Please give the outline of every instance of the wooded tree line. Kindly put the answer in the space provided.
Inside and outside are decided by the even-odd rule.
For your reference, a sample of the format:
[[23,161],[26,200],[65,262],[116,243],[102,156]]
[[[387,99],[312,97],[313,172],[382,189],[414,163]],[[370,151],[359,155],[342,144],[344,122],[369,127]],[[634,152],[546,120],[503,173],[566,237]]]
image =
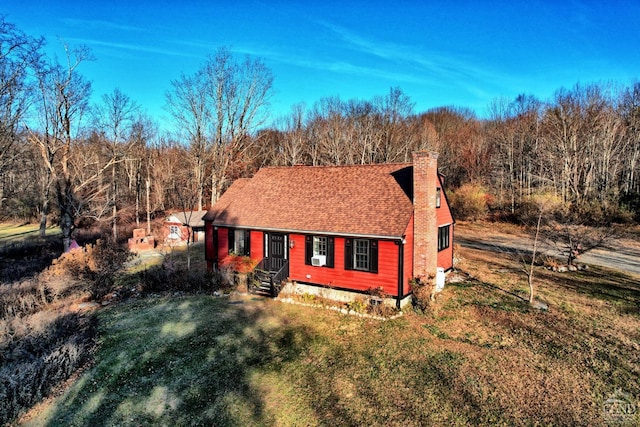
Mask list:
[[288,115],[267,123],[269,100],[274,89],[272,73],[260,59],[237,59],[225,47],[212,54],[197,71],[172,80],[166,95],[166,107],[171,116],[174,132],[161,132],[154,120],[142,113],[142,107],[118,89],[104,95],[98,105],[90,104],[91,84],[81,73],[82,64],[93,59],[88,49],[65,47],[64,61],[48,58],[42,53],[44,39],[28,36],[0,17],[0,215],[40,221],[43,234],[47,223],[60,223],[67,244],[74,228],[96,222],[109,224],[116,238],[119,226],[145,221],[147,216],[173,209],[198,209],[213,204],[235,178],[252,175],[259,167],[281,165],[342,165],[410,161],[415,150],[437,150],[449,192],[469,183],[483,188],[494,211],[513,214],[532,196],[540,193],[553,194],[573,209],[619,218],[640,214],[640,82],[627,87],[611,83],[578,84],[571,89],[560,88],[549,101],[522,95],[513,100],[497,100],[490,105],[487,118],[478,118],[470,109],[443,107],[417,113],[410,97],[397,87],[369,100],[343,100],[337,97],[325,97],[311,106],[295,104]]
[[409,98],[399,89],[391,89],[388,94],[370,101],[342,101],[336,98],[323,99],[308,110],[301,106],[295,106],[291,114],[280,122],[276,129],[262,131],[257,136],[252,155],[258,166],[304,164],[351,164],[410,161],[412,152],[423,148],[439,152],[439,165],[450,191],[469,183],[483,187],[491,208],[498,212],[513,214],[534,195],[547,194],[560,198],[564,206],[589,220],[621,220],[640,213],[640,181],[638,177],[640,154],[640,82],[625,88],[613,83],[576,84],[572,89],[558,89],[552,98],[545,102],[523,94],[512,100],[496,100],[489,107],[488,117],[480,120],[470,109],[443,107],[416,114]]

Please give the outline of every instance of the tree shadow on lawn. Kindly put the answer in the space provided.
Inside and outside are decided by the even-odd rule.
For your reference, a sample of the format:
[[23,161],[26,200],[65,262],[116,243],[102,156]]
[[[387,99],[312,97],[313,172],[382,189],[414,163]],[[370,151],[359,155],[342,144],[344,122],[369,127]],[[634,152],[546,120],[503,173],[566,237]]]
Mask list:
[[159,302],[142,301],[100,315],[101,329],[100,339],[101,345],[94,367],[85,374],[65,393],[49,416],[46,425],[184,425],[197,424],[238,426],[273,423],[265,409],[265,396],[252,382],[252,375],[258,372],[277,371],[285,364],[299,357],[313,338],[311,331],[305,326],[282,324],[280,320],[264,312],[260,306],[263,302],[246,299],[239,304],[229,304],[226,298],[199,297],[195,298],[163,300]]
[[589,296],[612,304],[619,314],[625,314],[640,315],[640,283],[637,279],[620,272],[609,270],[599,267],[593,267],[586,271],[557,273],[546,271],[542,271],[539,277],[552,282],[563,288],[572,290],[579,294],[584,294]]

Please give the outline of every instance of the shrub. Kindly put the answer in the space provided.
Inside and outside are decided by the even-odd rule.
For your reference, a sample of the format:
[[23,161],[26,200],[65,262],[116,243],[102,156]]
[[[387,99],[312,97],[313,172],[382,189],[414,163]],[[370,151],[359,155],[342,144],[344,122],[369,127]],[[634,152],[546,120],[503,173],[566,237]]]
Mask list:
[[370,288],[368,292],[370,296],[368,312],[373,315],[383,317],[389,317],[397,313],[397,309],[391,306],[384,303],[384,300],[390,296],[385,293],[383,287],[377,287],[375,288]]
[[57,270],[62,269],[62,273],[66,272],[77,278],[89,281],[91,285],[90,291],[92,299],[100,299],[112,290],[117,279],[117,275],[122,269],[125,263],[133,256],[126,247],[118,244],[108,237],[104,239],[99,239],[94,245],[88,244],[84,248],[73,250],[62,255],[59,259],[54,262]]
[[62,254],[62,241],[56,236],[49,236],[44,239],[36,238],[10,245],[5,244],[0,246],[0,283],[4,284],[19,281],[22,279],[35,276],[38,273],[45,270],[54,260]]
[[521,223],[532,226],[536,225],[538,218],[542,210],[542,225],[546,224],[552,218],[563,214],[569,207],[562,201],[560,196],[550,193],[542,193],[529,196],[523,198],[520,204],[516,210],[516,219]]
[[414,309],[420,312],[425,312],[434,300],[435,280],[435,276],[431,275],[425,277],[417,277],[410,280],[410,283],[412,291],[412,302]]
[[360,298],[357,298],[352,301],[346,303],[346,305],[348,309],[357,313],[366,313],[368,305],[364,299]]
[[42,314],[14,318],[4,326],[5,334],[11,335],[13,339],[9,340],[1,336],[0,357],[1,364],[0,373],[0,425],[8,424],[23,411],[29,408],[51,392],[55,386],[69,378],[75,371],[89,360],[94,348],[95,318],[74,313],[62,315],[52,312],[41,312]]
[[451,193],[449,200],[451,209],[454,215],[457,219],[468,220],[475,220],[484,219],[488,212],[488,201],[490,197],[486,192],[483,187],[477,184],[469,183],[463,185],[455,191]]
[[258,262],[248,256],[242,256],[234,254],[230,254],[220,261],[220,266],[223,268],[229,268],[237,272],[243,273],[247,273],[253,270],[257,266]]
[[628,214],[632,216],[635,221],[640,223],[640,192],[631,192],[622,195],[620,199],[621,210],[628,212]]
[[138,291],[144,294],[179,291],[180,292],[207,292],[220,291],[227,292],[232,286],[232,282],[229,275],[223,270],[218,270],[210,273],[210,272],[193,269],[189,270],[172,262],[167,262],[160,266],[156,266],[139,272],[137,276],[138,282]]

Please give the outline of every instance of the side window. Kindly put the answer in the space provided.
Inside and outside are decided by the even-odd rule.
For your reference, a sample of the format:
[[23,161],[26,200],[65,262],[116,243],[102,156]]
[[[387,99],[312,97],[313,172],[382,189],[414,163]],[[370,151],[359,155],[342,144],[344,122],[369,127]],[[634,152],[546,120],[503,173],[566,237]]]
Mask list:
[[333,268],[334,266],[334,247],[335,241],[334,237],[328,236],[315,236],[307,235],[305,238],[305,265],[322,266]]
[[436,208],[440,208],[441,206],[441,188],[438,187],[436,190]]
[[438,251],[441,251],[448,248],[450,245],[450,225],[446,225],[438,228]]

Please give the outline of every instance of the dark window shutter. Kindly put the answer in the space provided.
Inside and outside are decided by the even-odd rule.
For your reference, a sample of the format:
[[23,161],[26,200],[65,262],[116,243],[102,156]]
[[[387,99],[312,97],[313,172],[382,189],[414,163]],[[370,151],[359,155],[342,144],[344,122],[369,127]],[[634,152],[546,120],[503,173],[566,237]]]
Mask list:
[[305,237],[305,264],[307,265],[311,265],[311,259],[313,255],[313,237],[308,235],[306,236]]
[[234,229],[230,228],[228,230],[228,252],[231,253],[233,252],[234,248]]
[[334,268],[334,237],[327,237],[327,252],[326,263],[326,267],[333,268]]
[[345,270],[353,270],[353,240],[351,239],[345,239],[345,256],[344,254],[345,260]]
[[242,255],[249,256],[250,256],[250,240],[251,230],[245,230],[245,253]]
[[378,241],[376,240],[371,240],[370,243],[370,272],[377,273],[378,271]]
[[212,239],[213,251],[212,258],[214,262],[218,260],[219,249],[218,246],[218,234],[219,230],[215,227],[212,226],[213,231],[212,235]]

